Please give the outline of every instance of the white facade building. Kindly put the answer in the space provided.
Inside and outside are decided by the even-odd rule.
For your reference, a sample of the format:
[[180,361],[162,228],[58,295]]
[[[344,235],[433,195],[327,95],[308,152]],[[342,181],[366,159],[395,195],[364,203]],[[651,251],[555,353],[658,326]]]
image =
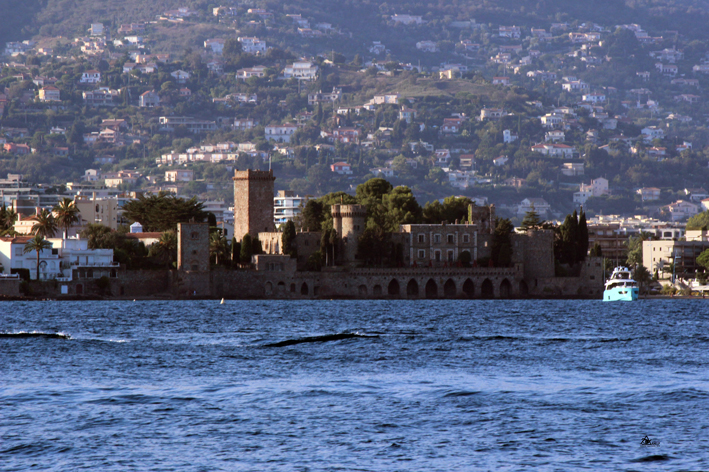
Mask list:
[[308,61],[301,61],[299,62],[295,62],[292,64],[285,67],[284,72],[284,76],[286,79],[291,78],[295,78],[299,80],[313,80],[316,78],[318,70],[318,66]]
[[[75,270],[79,270],[79,274],[86,278],[115,277],[119,264],[113,262],[113,249],[88,249],[88,240],[48,238],[53,247],[40,251],[40,280],[57,279],[72,280]],[[0,237],[0,263],[4,269],[4,273],[10,273],[11,269],[29,269],[31,279],[36,279],[37,255],[35,251],[24,253],[24,247],[32,236],[23,236],[19,237]]]
[[292,221],[295,217],[300,215],[304,206],[311,197],[307,196],[303,197],[296,195],[293,191],[279,190],[276,197],[274,197],[274,222],[277,227],[289,221]]
[[296,125],[289,123],[279,125],[273,125],[265,127],[265,138],[268,140],[273,140],[278,142],[282,142],[286,143],[290,142],[291,136],[297,131],[298,127]]

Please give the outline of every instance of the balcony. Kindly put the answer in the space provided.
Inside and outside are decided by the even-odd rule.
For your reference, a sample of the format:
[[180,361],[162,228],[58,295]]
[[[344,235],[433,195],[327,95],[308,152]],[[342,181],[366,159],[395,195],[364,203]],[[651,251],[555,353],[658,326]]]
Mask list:
[[91,262],[87,263],[85,262],[78,262],[74,261],[70,263],[72,268],[84,267],[95,268],[93,267],[104,268],[115,268],[120,267],[120,263],[114,262]]

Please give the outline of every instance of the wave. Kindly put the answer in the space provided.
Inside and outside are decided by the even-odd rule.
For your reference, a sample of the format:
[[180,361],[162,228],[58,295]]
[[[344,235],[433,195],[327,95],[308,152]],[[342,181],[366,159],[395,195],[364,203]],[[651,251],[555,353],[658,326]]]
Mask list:
[[467,336],[459,337],[457,341],[503,341],[516,342],[514,341],[559,343],[570,342],[597,342],[602,343],[625,342],[633,341],[633,338],[602,338],[584,337],[576,338],[554,337],[517,336],[495,335],[488,335],[486,336],[481,335],[477,336]]
[[334,334],[291,339],[275,343],[266,344],[265,347],[282,347],[306,343],[315,343],[328,342],[354,338],[379,338],[379,335],[364,335],[356,333],[337,333],[339,334]]
[[454,391],[452,392],[447,393],[442,397],[446,398],[455,397],[466,397],[476,395],[482,392],[478,391]]
[[630,462],[638,463],[647,462],[665,461],[670,460],[669,456],[665,454],[662,454],[658,455],[652,455],[631,460]]
[[36,331],[29,332],[23,331],[18,332],[10,333],[0,333],[0,338],[34,338],[57,339],[71,339],[70,335],[61,332],[53,333],[48,333]]

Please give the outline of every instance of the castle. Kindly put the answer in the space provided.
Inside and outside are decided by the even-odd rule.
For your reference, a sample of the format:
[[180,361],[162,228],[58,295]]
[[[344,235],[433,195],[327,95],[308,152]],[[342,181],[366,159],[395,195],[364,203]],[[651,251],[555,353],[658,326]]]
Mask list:
[[[296,233],[294,244],[298,257],[283,254],[282,233],[275,231],[273,224],[274,175],[271,171],[236,171],[234,175],[235,209],[235,236],[239,239],[248,234],[259,238],[264,254],[253,255],[250,267],[235,269],[210,266],[208,223],[178,223],[178,257],[176,270],[120,270],[115,278],[111,278],[108,293],[124,297],[217,298],[278,298],[282,299],[349,298],[421,299],[426,298],[545,298],[550,297],[601,298],[603,287],[601,258],[587,257],[574,277],[556,277],[555,271],[553,230],[536,230],[510,234],[511,260],[508,267],[491,267],[481,261],[490,260],[494,238],[494,207],[473,207],[466,222],[400,225],[399,231],[386,234],[386,251],[393,255],[388,268],[367,268],[358,245],[366,224],[367,208],[361,205],[334,204],[330,209],[337,240],[328,251],[328,263],[318,270],[309,270],[308,260],[321,248],[321,232],[303,231]],[[67,295],[90,295],[87,280],[65,282]]]
[[[475,207],[471,209],[470,222],[454,223],[401,225],[399,232],[389,234],[389,245],[401,254],[401,262],[397,268],[364,268],[357,244],[365,229],[367,211],[364,206],[337,204],[331,206],[332,225],[340,240],[332,262],[317,272],[307,270],[309,258],[320,249],[321,232],[298,231],[294,244],[297,252],[297,259],[283,254],[282,233],[273,230],[273,212],[274,178],[271,171],[236,171],[234,179],[235,203],[235,233],[237,237],[247,233],[258,236],[265,254],[253,256],[253,269],[247,277],[242,271],[232,271],[230,276],[221,275],[213,288],[215,295],[228,297],[329,298],[495,298],[559,296],[600,297],[603,286],[601,261],[589,257],[585,262],[578,277],[556,277],[553,251],[554,237],[552,230],[536,230],[511,235],[512,265],[506,268],[476,267],[475,260],[490,259],[494,232],[494,207]],[[458,262],[462,252],[468,252],[473,266],[464,268]],[[243,285],[226,281],[240,277],[249,279]]]

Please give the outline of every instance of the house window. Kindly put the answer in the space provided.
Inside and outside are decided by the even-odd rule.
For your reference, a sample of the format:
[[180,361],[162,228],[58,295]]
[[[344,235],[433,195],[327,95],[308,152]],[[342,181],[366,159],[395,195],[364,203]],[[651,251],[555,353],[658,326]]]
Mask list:
[[425,258],[425,250],[418,250],[418,258],[421,259]]
[[14,253],[15,256],[22,256],[23,254],[23,247],[17,247],[16,245]]
[[440,234],[436,234],[435,236],[434,234],[434,243],[440,243],[441,241],[441,236]]
[[454,235],[450,234],[448,235],[447,236],[447,240],[448,244],[453,244],[454,242]]
[[419,234],[418,237],[418,242],[420,243],[424,243],[425,241],[425,235],[423,234]]
[[468,234],[464,234],[463,237],[463,242],[465,243],[469,243],[470,241],[470,236]]
[[435,260],[436,262],[440,262],[441,260],[441,252],[439,251],[435,251]]

